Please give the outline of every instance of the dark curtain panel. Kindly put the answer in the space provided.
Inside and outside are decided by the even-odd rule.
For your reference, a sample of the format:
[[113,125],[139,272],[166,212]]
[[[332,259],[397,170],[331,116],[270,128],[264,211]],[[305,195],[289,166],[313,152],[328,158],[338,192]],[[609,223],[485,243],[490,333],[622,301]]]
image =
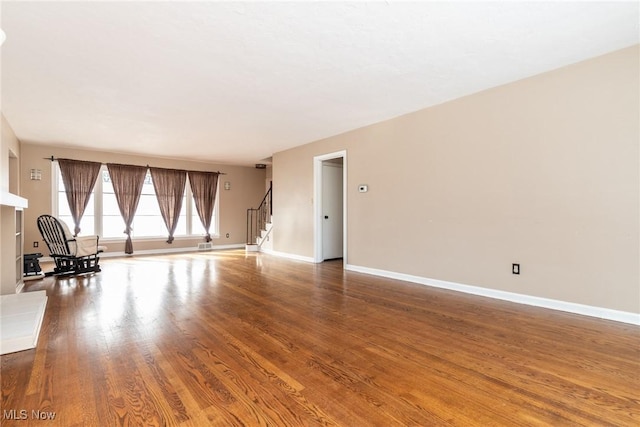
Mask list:
[[169,234],[167,242],[171,244],[174,239],[174,233],[178,222],[183,200],[187,173],[185,170],[179,170],[156,168],[150,168],[152,180],[161,213]]
[[80,222],[85,210],[96,182],[101,167],[101,163],[97,162],[82,161],[66,159],[58,159],[58,161],[72,217],[74,221],[74,235],[78,235],[80,231]]
[[126,227],[124,232],[127,236],[125,247],[125,254],[133,254],[133,247],[131,239],[131,227],[138,204],[147,171],[147,167],[130,165],[114,164],[107,164],[109,173],[113,186],[116,199],[122,216],[125,222]]
[[211,242],[210,229],[216,196],[218,178],[219,174],[215,172],[197,172],[189,171],[189,180],[197,212],[202,223],[207,233],[205,238],[207,242]]

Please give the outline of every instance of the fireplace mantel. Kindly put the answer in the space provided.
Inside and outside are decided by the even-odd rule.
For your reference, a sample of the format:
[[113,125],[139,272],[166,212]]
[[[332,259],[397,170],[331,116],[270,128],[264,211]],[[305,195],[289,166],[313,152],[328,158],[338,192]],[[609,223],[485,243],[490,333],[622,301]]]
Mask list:
[[8,206],[17,208],[21,208],[23,209],[28,207],[28,200],[14,194],[4,191],[0,191],[0,205],[4,206]]

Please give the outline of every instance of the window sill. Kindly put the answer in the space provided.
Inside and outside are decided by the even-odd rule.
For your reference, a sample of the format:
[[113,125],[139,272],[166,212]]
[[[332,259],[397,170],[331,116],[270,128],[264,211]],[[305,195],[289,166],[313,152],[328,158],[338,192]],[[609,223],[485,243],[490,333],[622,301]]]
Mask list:
[[[155,237],[132,237],[132,242],[166,242],[168,236],[157,236]],[[183,241],[204,240],[206,235],[192,235],[190,236],[174,236],[174,241]],[[114,242],[114,243],[127,241],[125,237],[119,238],[110,237],[108,238],[100,238],[100,243],[105,243]],[[211,234],[211,239],[219,239],[221,235]]]

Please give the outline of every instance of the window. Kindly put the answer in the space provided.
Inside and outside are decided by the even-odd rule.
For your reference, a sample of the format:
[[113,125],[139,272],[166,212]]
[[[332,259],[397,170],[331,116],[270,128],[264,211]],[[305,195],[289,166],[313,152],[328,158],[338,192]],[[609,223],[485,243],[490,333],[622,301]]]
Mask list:
[[[81,221],[81,235],[97,234],[102,239],[123,239],[125,225],[120,213],[107,167],[103,165],[91,197]],[[132,238],[166,238],[168,233],[160,212],[154,189],[150,172],[147,173],[132,227]],[[174,237],[200,237],[206,234],[196,210],[190,187],[187,180],[181,213]],[[70,229],[73,230],[73,220],[71,216],[59,167],[54,163],[54,186],[53,209],[54,215],[66,222]],[[211,235],[218,237],[218,199],[216,199],[211,228]]]

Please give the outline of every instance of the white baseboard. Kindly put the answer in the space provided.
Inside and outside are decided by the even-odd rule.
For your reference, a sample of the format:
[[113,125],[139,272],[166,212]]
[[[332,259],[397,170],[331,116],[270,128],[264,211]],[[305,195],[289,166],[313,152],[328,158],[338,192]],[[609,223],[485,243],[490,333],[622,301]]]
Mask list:
[[[205,250],[199,250],[197,246],[193,247],[171,248],[163,249],[141,250],[134,250],[134,254],[126,254],[123,252],[103,252],[98,256],[101,258],[129,257],[143,255],[154,255],[171,254],[195,252],[204,253],[217,250],[238,249],[244,248],[244,244],[230,244],[228,245],[214,245],[211,249]],[[43,257],[39,259],[42,262],[51,262],[54,260],[50,257]]]
[[282,252],[261,248],[260,252],[271,255],[294,260],[306,262],[315,263],[314,257],[309,257],[293,254]]
[[627,312],[551,299],[491,289],[445,281],[389,271],[353,265],[345,265],[346,270],[399,280],[476,295],[539,307],[546,308],[630,324],[640,325],[640,313]]
[[237,249],[244,248],[244,244],[231,244],[229,245],[215,245],[209,250],[200,250],[196,247],[171,248],[163,249],[139,250],[134,250],[134,254],[126,254],[123,252],[105,252],[100,254],[100,258],[121,257],[125,256],[148,255],[175,254],[180,253],[201,252],[201,253],[218,250],[231,249]]

